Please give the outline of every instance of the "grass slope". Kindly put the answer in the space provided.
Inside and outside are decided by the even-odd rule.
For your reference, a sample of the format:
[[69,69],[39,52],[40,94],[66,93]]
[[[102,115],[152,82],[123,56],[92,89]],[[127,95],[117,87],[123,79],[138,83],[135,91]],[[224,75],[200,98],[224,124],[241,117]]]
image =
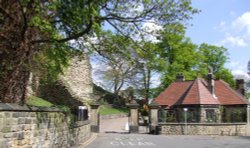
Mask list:
[[34,96],[30,96],[27,101],[27,105],[41,107],[51,107],[55,104],[53,104],[41,98]]
[[125,108],[114,108],[106,105],[102,105],[100,108],[100,115],[104,115],[117,114],[128,113],[129,111],[129,109]]

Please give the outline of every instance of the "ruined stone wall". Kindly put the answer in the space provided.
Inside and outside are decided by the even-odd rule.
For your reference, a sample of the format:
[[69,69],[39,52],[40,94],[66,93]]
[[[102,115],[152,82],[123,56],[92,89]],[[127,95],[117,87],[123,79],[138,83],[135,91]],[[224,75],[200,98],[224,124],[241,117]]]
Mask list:
[[14,104],[6,104],[0,103],[0,147],[3,148],[40,148],[69,148],[81,142],[85,141],[89,138],[91,133],[90,128],[89,120],[77,122],[72,122],[70,117],[60,111],[61,110],[50,108],[38,108],[25,106],[21,106]]
[[82,102],[91,99],[93,92],[93,86],[91,74],[91,66],[89,62],[89,59],[87,55],[83,56],[85,57],[75,57],[71,59],[70,65],[67,70],[66,69],[64,75],[60,76],[59,81],[61,81],[62,84],[67,87],[68,91],[72,94],[72,96]]
[[57,81],[48,83],[46,84],[41,84],[39,87],[38,92],[38,96],[56,104],[64,104],[72,106],[77,106],[82,105],[86,102],[92,99],[93,99],[93,86],[91,74],[91,66],[89,62],[89,59],[87,55],[83,55],[85,56],[75,56],[75,57],[71,59],[69,67],[68,66],[65,70],[63,75],[60,75]]

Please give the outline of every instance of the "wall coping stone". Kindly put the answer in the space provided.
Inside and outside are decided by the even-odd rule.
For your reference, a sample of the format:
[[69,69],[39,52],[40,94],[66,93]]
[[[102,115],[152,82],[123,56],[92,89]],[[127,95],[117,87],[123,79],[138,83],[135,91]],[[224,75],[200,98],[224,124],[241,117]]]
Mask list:
[[0,103],[0,111],[22,111],[37,112],[37,111],[42,112],[63,112],[63,111],[55,107],[38,107],[26,105],[21,105],[14,103]]
[[[247,122],[241,122],[239,123],[187,123],[187,125],[198,125],[213,126],[219,126],[234,125],[247,125]],[[165,123],[159,122],[159,125],[186,125],[186,123]]]

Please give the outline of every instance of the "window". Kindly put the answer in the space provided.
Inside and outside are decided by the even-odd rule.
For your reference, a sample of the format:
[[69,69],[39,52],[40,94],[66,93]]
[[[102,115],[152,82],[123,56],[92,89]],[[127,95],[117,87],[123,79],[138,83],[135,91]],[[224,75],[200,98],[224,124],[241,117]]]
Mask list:
[[216,114],[214,109],[206,109],[206,121],[209,122],[215,122],[216,120]]

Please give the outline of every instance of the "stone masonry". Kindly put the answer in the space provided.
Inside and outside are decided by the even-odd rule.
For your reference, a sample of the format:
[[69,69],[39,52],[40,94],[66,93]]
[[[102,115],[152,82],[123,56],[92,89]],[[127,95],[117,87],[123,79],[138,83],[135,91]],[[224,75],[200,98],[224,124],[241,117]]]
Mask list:
[[75,123],[76,122],[71,121],[70,117],[60,111],[61,110],[50,108],[51,109],[45,108],[38,108],[25,106],[21,106],[9,104],[4,104],[0,103],[0,147],[3,148],[60,148],[68,148],[73,146],[80,142],[86,141],[90,136],[90,125],[88,120]]
[[93,91],[93,87],[91,75],[91,68],[88,57],[86,54],[84,57],[75,57],[71,59],[71,62],[69,68],[65,71],[64,75],[60,76],[60,80],[68,89],[74,98],[79,99],[79,101],[83,102],[86,100],[87,100],[91,99]]
[[38,96],[52,102],[56,104],[64,104],[77,107],[82,105],[89,101],[89,100],[93,99],[93,85],[91,75],[91,68],[87,54],[83,56],[75,56],[75,57],[71,59],[69,67],[65,70],[63,75],[60,75],[58,81],[49,83],[44,85],[40,85]]
[[247,123],[213,123],[215,124],[209,123],[188,123],[187,126],[183,123],[169,123],[165,124],[160,124],[161,128],[161,132],[162,134],[171,135],[183,135],[185,132],[186,129],[188,135],[214,135],[233,136],[249,136],[250,134],[248,130],[249,126]]

